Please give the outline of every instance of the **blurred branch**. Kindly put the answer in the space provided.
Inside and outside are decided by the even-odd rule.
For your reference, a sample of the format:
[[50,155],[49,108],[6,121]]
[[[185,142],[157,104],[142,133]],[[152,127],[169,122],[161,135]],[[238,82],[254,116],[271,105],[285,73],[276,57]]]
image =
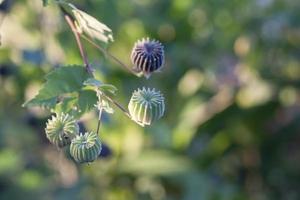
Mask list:
[[234,97],[232,89],[224,87],[225,88],[220,89],[220,91],[207,102],[207,103],[199,105],[193,112],[194,114],[192,120],[192,124],[196,127],[201,125],[210,119],[216,114],[221,112],[231,105],[233,102],[233,97]]

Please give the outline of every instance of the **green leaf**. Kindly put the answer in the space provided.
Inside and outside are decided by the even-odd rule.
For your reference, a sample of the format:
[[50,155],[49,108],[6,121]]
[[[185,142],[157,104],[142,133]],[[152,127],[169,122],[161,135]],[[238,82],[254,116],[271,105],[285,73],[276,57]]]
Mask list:
[[101,108],[106,112],[110,114],[113,114],[114,113],[114,109],[110,106],[110,103],[106,100],[102,99],[101,102]]
[[58,68],[46,75],[46,82],[39,91],[39,93],[32,99],[22,105],[27,107],[34,106],[39,106],[43,107],[46,105],[51,108],[53,108],[53,104],[55,104],[54,99],[64,94],[69,93],[80,91],[83,85],[84,80],[85,80],[90,76],[85,70],[83,66],[74,65],[72,66],[66,66]]
[[84,113],[89,111],[94,108],[96,103],[97,103],[97,99],[96,92],[91,90],[84,90],[80,91],[78,99],[78,111],[79,109],[80,113]]
[[117,89],[114,85],[109,84],[105,84],[98,80],[94,78],[91,78],[87,79],[84,83],[84,85],[89,86],[95,87],[101,91],[105,93],[106,92],[108,92],[112,94],[116,94],[114,93],[118,90]]
[[45,98],[41,99],[39,98],[34,98],[31,100],[26,102],[21,106],[26,107],[24,106],[28,107],[31,107],[38,106],[45,109],[50,109],[54,108],[57,102],[57,97],[54,97],[50,98]]
[[67,97],[62,100],[62,101],[57,104],[56,105],[54,110],[52,110],[56,113],[68,113],[73,112],[73,111],[77,104],[78,100],[77,101],[78,95],[71,97]]
[[78,118],[84,114],[84,113],[88,112],[94,108],[96,103],[97,103],[97,99],[96,92],[92,90],[81,90],[81,91],[74,93],[73,96],[64,98],[60,103],[56,104],[55,109],[53,109],[53,112],[58,113],[62,112],[70,114],[75,117]]
[[111,92],[109,93],[115,94],[115,93],[117,90],[118,89],[114,86],[110,84],[103,84],[98,88],[103,92]]
[[111,29],[107,26],[104,24],[100,22],[95,18],[88,14],[78,9],[73,5],[69,4],[75,17],[76,21],[77,28],[79,29],[79,32],[83,32],[89,36],[90,38],[98,40],[105,43],[112,42],[113,42],[113,38]]
[[114,109],[111,106],[109,101],[102,96],[105,94],[99,93],[97,91],[97,96],[98,100],[96,104],[96,106],[98,109],[99,110],[103,109],[106,112],[111,114],[114,113]]
[[99,87],[102,85],[102,82],[94,78],[88,78],[85,82],[84,80],[84,85],[90,86]]

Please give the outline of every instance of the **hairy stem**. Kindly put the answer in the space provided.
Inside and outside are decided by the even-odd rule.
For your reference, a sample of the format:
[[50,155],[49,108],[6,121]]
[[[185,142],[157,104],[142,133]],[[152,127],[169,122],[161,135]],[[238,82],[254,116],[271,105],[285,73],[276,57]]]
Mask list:
[[97,130],[97,136],[99,133],[100,126],[101,122],[102,110],[103,109],[99,109],[98,119]]
[[114,61],[124,68],[131,73],[137,76],[139,76],[134,70],[125,64],[120,60],[108,51],[103,48],[99,45],[95,43],[95,42],[88,38],[83,35],[80,35],[81,37],[87,41],[101,52],[105,55],[109,57]]
[[71,18],[66,12],[64,12],[65,14],[64,16],[74,35],[76,39],[77,44],[79,48],[80,53],[86,68],[87,72],[92,75],[93,75],[93,73],[88,61],[87,57],[82,44],[80,39],[80,35],[77,31],[75,27],[74,21]]
[[126,109],[120,104],[105,94],[103,92],[102,95],[103,96],[109,101],[112,103],[118,108],[128,117],[131,119],[131,116],[127,110],[128,109]]
[[[118,59],[104,49],[88,38],[83,36],[82,34],[78,33],[75,26],[73,17],[61,6],[60,7],[61,10],[64,14],[64,16],[74,35],[76,39],[77,44],[79,48],[80,53],[86,68],[86,70],[93,78],[94,76],[93,71],[90,66],[87,57],[80,39],[80,35],[82,37],[103,53],[108,56],[135,75],[137,75],[134,71],[123,63]],[[128,111],[120,104],[103,93],[103,95],[106,99],[112,103],[124,113],[125,115],[131,119],[131,117]],[[99,109],[99,118],[97,128],[97,134],[98,134],[100,126],[101,120],[102,110],[100,111]]]

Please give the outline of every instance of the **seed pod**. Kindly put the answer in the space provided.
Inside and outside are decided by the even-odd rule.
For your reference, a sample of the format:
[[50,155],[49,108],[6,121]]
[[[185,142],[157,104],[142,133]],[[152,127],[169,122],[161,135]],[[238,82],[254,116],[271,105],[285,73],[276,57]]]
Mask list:
[[85,134],[81,134],[76,136],[77,137],[72,140],[70,147],[70,153],[76,162],[81,163],[91,162],[95,160],[97,158],[101,151],[102,147],[100,140],[97,134],[93,132],[86,132]]
[[128,106],[129,112],[133,120],[142,126],[146,125],[150,125],[153,121],[157,120],[163,116],[165,108],[164,98],[160,92],[155,90],[153,87],[152,91],[149,87],[148,89],[142,88],[144,89],[139,89],[133,92],[133,93]]
[[151,40],[148,38],[144,39],[144,37],[142,40],[138,40],[134,45],[131,55],[131,60],[134,66],[134,70],[135,70],[140,73],[140,72],[147,78],[149,78],[152,72],[159,71],[163,65],[164,63],[164,48],[160,42],[155,40]]
[[58,147],[63,147],[70,144],[72,139],[77,135],[79,131],[79,127],[75,119],[71,116],[69,114],[59,113],[60,114],[56,114],[56,116],[52,116],[52,120],[50,118],[46,124],[45,133],[46,131],[46,136],[49,140],[50,142],[54,144]]

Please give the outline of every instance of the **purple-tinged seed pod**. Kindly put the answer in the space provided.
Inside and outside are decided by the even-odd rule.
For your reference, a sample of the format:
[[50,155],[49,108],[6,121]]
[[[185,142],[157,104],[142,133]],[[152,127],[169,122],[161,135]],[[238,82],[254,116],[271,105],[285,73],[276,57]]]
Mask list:
[[159,41],[155,40],[151,40],[148,38],[144,38],[142,39],[137,41],[134,45],[131,55],[131,60],[134,66],[134,71],[135,69],[138,73],[142,73],[146,78],[149,78],[152,72],[158,71],[163,67],[164,63],[164,48],[162,44]]

